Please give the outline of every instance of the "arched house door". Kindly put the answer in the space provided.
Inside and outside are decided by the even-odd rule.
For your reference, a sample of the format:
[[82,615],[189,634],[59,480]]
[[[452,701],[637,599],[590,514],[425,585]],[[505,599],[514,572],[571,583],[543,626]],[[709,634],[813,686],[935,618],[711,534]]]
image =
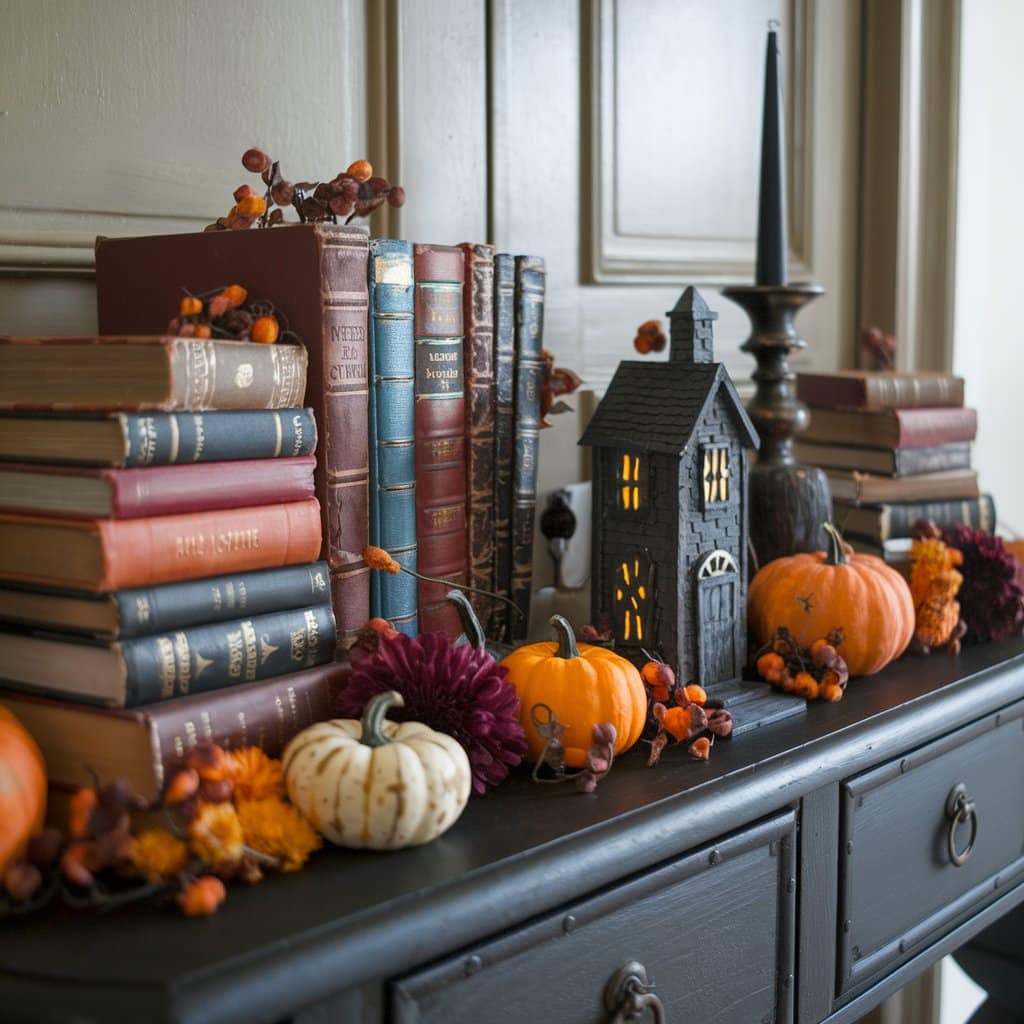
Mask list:
[[705,687],[719,682],[737,679],[741,670],[737,621],[740,590],[740,579],[738,567],[732,555],[723,549],[717,549],[701,557],[696,569],[697,587],[697,620],[696,625],[699,683]]

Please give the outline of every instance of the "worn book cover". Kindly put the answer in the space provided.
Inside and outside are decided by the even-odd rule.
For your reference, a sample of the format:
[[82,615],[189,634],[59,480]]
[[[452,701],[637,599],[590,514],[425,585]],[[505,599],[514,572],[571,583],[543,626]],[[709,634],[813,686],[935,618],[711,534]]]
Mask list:
[[99,326],[102,334],[160,331],[177,309],[184,286],[199,294],[235,282],[244,286],[252,298],[270,301],[309,351],[309,363],[305,403],[314,409],[319,430],[316,483],[323,519],[323,556],[331,566],[334,601],[342,645],[351,641],[369,614],[369,571],[361,557],[368,540],[368,446],[367,271],[368,239],[366,227],[307,222],[261,230],[214,232],[99,240],[95,251]]

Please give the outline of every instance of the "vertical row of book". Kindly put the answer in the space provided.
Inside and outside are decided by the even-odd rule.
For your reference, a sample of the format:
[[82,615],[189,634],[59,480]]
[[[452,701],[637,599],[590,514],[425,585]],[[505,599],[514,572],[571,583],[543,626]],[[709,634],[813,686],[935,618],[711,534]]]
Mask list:
[[824,468],[830,481],[836,522],[855,546],[900,562],[916,520],[929,518],[941,525],[964,523],[988,530],[995,529],[995,508],[991,495],[980,492],[977,474],[971,465],[971,446],[977,431],[977,411],[964,405],[964,379],[943,373],[842,371],[834,373],[799,374],[796,393],[811,409],[811,422],[794,447],[798,460]]
[[[370,542],[389,551],[399,562],[423,575],[472,586],[472,602],[489,637],[507,640],[523,637],[529,613],[540,403],[544,366],[540,356],[545,272],[541,259],[496,253],[490,245],[437,246],[390,240],[370,241]],[[444,598],[450,586],[399,575],[375,574],[370,614],[383,616],[408,633],[442,630],[454,636],[462,629],[455,607]],[[496,592],[515,604],[519,615],[478,591]]]
[[0,696],[41,742],[52,778],[72,786],[89,781],[89,769],[109,778],[125,773],[144,796],[156,797],[167,767],[201,736],[276,748],[296,730],[327,711],[327,689],[336,631],[326,563],[318,561],[322,538],[319,503],[314,496],[316,425],[312,410],[302,406],[308,357],[302,345],[264,346],[193,338],[111,338],[1,340],[0,347],[0,675],[10,686]]

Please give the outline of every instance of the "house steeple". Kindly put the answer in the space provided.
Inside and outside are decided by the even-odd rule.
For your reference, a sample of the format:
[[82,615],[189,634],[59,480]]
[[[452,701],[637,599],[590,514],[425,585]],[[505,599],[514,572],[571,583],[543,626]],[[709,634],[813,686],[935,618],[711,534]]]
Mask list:
[[670,362],[709,363],[714,362],[713,343],[713,323],[719,315],[709,309],[698,291],[690,285],[683,293],[674,308],[667,314],[670,321]]

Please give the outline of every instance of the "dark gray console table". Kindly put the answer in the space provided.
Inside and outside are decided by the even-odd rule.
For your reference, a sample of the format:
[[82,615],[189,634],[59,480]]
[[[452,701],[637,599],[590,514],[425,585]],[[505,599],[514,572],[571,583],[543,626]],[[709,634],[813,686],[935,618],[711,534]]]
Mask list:
[[[715,746],[710,763],[694,762],[679,747],[667,751],[658,769],[646,769],[642,750],[625,756],[593,796],[517,778],[486,799],[476,799],[448,834],[424,848],[393,854],[323,852],[299,875],[231,889],[227,904],[211,920],[187,921],[168,908],[132,907],[101,918],[61,909],[0,925],[0,1021],[19,1021],[360,1022],[598,1022],[645,1003],[643,1020],[726,1022],[851,1022],[1024,899],[1024,642],[1015,640],[949,658],[905,659],[872,679],[854,681],[841,704],[814,706],[804,715]],[[645,975],[654,996],[638,987]]]

